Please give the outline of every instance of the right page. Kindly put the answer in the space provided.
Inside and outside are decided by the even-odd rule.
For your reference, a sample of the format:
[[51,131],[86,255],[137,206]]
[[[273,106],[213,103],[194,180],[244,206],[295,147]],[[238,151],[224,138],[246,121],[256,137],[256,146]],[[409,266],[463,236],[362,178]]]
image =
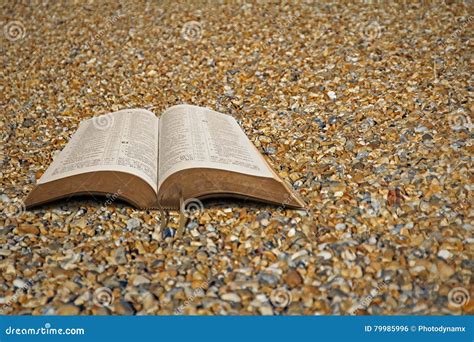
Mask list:
[[274,175],[258,152],[233,117],[204,108],[190,105],[179,105],[170,108],[164,112],[160,119],[159,147],[159,187],[171,174],[185,169],[196,168],[210,168],[236,172],[254,176],[274,178]]

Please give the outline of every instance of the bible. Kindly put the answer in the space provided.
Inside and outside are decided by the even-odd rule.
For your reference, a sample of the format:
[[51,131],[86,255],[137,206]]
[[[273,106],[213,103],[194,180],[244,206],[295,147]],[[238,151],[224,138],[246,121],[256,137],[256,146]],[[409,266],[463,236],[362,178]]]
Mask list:
[[126,109],[92,118],[81,122],[69,142],[57,156],[26,198],[25,205],[27,209],[49,202],[69,198],[76,195],[91,195],[114,196],[142,209],[162,208],[169,209],[178,209],[183,199],[197,198],[234,197],[261,201],[293,208],[304,208],[305,204],[298,194],[275,173],[232,116],[220,113],[206,108],[189,105],[177,105],[168,109],[159,117],[146,109]]

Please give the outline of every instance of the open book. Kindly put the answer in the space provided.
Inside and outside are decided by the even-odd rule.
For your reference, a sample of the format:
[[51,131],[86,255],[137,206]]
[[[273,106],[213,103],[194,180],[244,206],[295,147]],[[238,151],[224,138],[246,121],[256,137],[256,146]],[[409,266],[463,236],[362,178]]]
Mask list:
[[217,197],[236,197],[253,199],[294,208],[304,207],[304,202],[276,174],[248,138],[233,117],[200,107],[188,105],[178,105],[168,109],[158,119],[152,112],[142,109],[128,109],[103,115],[81,122],[77,131],[40,179],[37,185],[27,197],[25,204],[28,208],[59,199],[83,194],[102,195],[113,194],[139,208],[179,208],[182,199]]

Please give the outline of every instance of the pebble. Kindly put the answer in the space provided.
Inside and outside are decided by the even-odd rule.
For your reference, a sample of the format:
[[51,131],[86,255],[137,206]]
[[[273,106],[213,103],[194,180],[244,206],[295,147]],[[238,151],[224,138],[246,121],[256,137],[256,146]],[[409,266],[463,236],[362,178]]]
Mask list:
[[265,284],[272,286],[276,285],[278,283],[279,279],[277,276],[272,273],[266,272],[262,272],[259,276],[259,281]]
[[31,225],[23,224],[18,227],[18,231],[23,234],[32,234],[37,235],[41,232],[40,231],[37,227]]
[[176,233],[176,230],[168,227],[169,228],[165,228],[163,232],[163,239],[165,239],[169,237],[174,237]]
[[328,97],[332,100],[335,100],[337,97],[335,92],[334,91],[331,91],[327,92]]
[[59,306],[56,312],[57,315],[70,315],[68,316],[74,315],[78,315],[80,312],[80,308],[74,305],[70,304],[65,304],[67,305],[63,305]]
[[126,316],[133,315],[135,312],[132,305],[128,302],[124,300],[119,300],[114,306],[114,310],[118,315],[122,315]]
[[342,252],[342,257],[346,260],[350,261],[354,261],[356,258],[356,257],[355,253],[350,250],[346,250]]
[[141,275],[139,275],[134,279],[133,284],[135,286],[140,286],[144,284],[149,284],[150,282],[151,281],[147,278]]
[[13,282],[14,287],[19,288],[24,288],[27,284],[26,282],[22,280],[17,278]]
[[447,259],[451,258],[452,254],[447,250],[443,249],[439,251],[437,255],[439,255],[437,256],[443,259]]
[[221,296],[222,300],[234,302],[239,303],[237,302],[241,302],[241,298],[235,293],[226,293]]
[[330,260],[332,258],[332,254],[331,253],[326,251],[322,251],[317,254],[317,256],[321,257],[325,260]]
[[125,254],[125,249],[122,245],[121,247],[117,248],[115,252],[115,260],[119,265],[123,265],[127,263],[128,261]]
[[127,221],[127,229],[130,230],[136,229],[140,227],[140,220],[136,218],[132,218]]
[[287,285],[291,288],[294,288],[299,286],[303,283],[303,279],[300,274],[297,270],[291,270],[285,275],[284,280]]
[[437,266],[439,274],[440,277],[442,281],[445,281],[449,279],[455,272],[455,270],[450,266],[444,262],[440,261],[438,263],[437,261]]
[[0,249],[0,256],[9,256],[12,252],[11,250],[5,249],[1,248],[3,249]]

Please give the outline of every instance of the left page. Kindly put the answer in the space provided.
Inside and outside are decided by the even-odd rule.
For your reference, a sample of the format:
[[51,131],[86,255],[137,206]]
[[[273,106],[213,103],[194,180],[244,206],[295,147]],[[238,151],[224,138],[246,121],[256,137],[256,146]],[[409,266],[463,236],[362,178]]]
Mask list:
[[157,192],[158,156],[158,133],[159,119],[151,112],[144,109],[128,109],[106,114],[81,122],[77,131],[66,146],[55,159],[38,182],[40,184],[83,173],[99,171],[118,171],[132,174],[144,180]]

